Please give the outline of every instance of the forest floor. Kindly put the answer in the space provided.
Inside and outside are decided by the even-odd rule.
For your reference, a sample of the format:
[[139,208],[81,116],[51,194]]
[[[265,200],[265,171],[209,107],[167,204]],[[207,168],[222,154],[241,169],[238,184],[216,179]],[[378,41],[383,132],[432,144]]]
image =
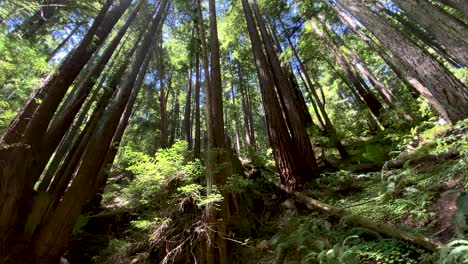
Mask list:
[[[443,263],[466,263],[468,243],[466,223],[468,196],[466,192],[468,185],[468,121],[452,127],[446,126],[435,126],[425,129],[414,129],[406,135],[388,133],[348,142],[347,147],[353,158],[342,162],[332,150],[326,151],[322,166],[323,172],[320,178],[307,184],[301,192],[332,207],[377,223],[390,223],[404,232],[419,234],[445,245],[451,241],[456,241],[432,253],[420,245],[394,238],[377,230],[350,224],[347,218],[328,213],[310,210],[304,204],[275,186],[276,176],[271,162],[267,162],[261,167],[246,164],[248,179],[236,181],[234,190],[239,208],[228,225],[232,263]],[[200,247],[203,212],[194,201],[195,188],[190,184],[184,186],[191,197],[175,197],[170,193],[177,193],[183,185],[176,176],[166,182],[163,194],[153,197],[152,205],[134,205],[124,197],[128,189],[118,187],[127,181],[117,174],[105,200],[108,208],[96,214],[91,214],[79,224],[68,257],[71,263],[195,263],[192,256]]]

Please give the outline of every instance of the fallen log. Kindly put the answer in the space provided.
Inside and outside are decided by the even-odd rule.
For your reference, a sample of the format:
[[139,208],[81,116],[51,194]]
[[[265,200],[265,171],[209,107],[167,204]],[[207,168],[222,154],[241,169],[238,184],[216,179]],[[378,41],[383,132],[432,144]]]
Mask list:
[[383,169],[399,169],[403,167],[407,162],[410,167],[416,165],[420,163],[434,162],[438,162],[452,160],[458,158],[460,155],[460,153],[452,151],[449,151],[434,155],[431,154],[422,156],[409,155],[398,159],[380,163],[366,163],[358,165],[354,165],[352,172],[359,173],[366,173],[370,172],[379,171]]
[[297,202],[304,204],[309,210],[317,210],[341,218],[345,217],[348,223],[357,226],[362,226],[382,234],[398,239],[406,241],[424,248],[431,251],[436,251],[442,248],[443,244],[426,236],[405,231],[390,223],[380,223],[358,216],[354,215],[345,209],[336,208],[312,198],[301,192],[295,191],[290,191],[284,186],[277,184],[281,189],[294,196]]
[[460,153],[452,151],[446,151],[448,152],[444,152],[437,155],[428,155],[417,157],[410,155],[406,157],[401,159],[388,161],[386,164],[386,168],[393,169],[403,168],[404,164],[408,162],[408,166],[412,166],[416,164],[427,162],[434,162],[445,161],[455,159],[459,157]]

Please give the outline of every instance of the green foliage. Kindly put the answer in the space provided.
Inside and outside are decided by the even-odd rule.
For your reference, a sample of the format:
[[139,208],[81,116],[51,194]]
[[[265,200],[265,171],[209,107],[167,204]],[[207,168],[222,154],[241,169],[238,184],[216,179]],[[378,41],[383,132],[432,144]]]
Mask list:
[[135,228],[142,230],[149,230],[152,226],[153,223],[147,220],[134,220],[136,221],[131,221],[131,225]]
[[315,214],[310,214],[312,215],[284,219],[284,223],[280,223],[280,232],[272,238],[271,244],[276,246],[276,255],[284,254],[285,250],[287,252],[289,257],[302,258],[308,259],[312,258],[311,251],[318,252],[325,250],[330,243],[328,236],[336,231],[331,229],[332,225],[327,221],[319,217]]
[[13,37],[9,37],[0,33],[0,111],[0,132],[6,127],[28,97],[31,92],[38,86],[41,76],[48,72],[51,68],[47,64],[44,57],[31,45]]
[[456,240],[449,243],[440,251],[440,255],[437,261],[437,264],[464,264],[468,263],[468,240]]
[[318,254],[314,252],[310,253],[306,256],[306,260],[309,261],[315,260],[321,264],[350,264],[359,263],[359,251],[352,247],[349,247],[347,242],[352,239],[359,237],[357,236],[352,236],[345,238],[342,244],[335,244],[332,249],[324,250]]
[[130,244],[128,240],[111,239],[106,249],[102,251],[101,251],[100,255],[93,258],[94,262],[97,263],[108,264],[112,264],[129,263],[127,262],[126,261],[126,253]]
[[223,200],[223,196],[219,192],[218,190],[214,189],[211,194],[207,195],[206,188],[198,184],[192,183],[177,188],[177,193],[175,196],[179,201],[179,206],[183,205],[185,201],[193,201],[199,208],[208,204],[213,204],[218,207],[217,203]]
[[349,229],[343,225],[334,226],[329,222],[315,214],[307,216],[299,216],[285,219],[288,223],[281,226],[281,230],[277,235],[272,238],[271,243],[276,246],[275,254],[279,256],[286,253],[286,258],[284,263],[309,263],[332,264],[348,264],[371,263],[387,264],[402,263],[426,263],[424,260],[431,256],[428,252],[413,245],[399,240],[382,238],[379,234],[374,231],[360,227]]
[[178,141],[170,148],[162,149],[157,152],[155,158],[151,157],[146,154],[139,152],[134,152],[131,148],[127,147],[119,162],[126,165],[126,170],[135,175],[135,179],[123,190],[129,200],[135,204],[149,205],[154,202],[156,196],[158,196],[161,189],[172,181],[177,180],[190,183],[202,175],[204,170],[200,161],[187,161],[188,151],[186,141]]
[[248,191],[254,188],[256,183],[252,180],[244,177],[240,175],[234,174],[227,178],[224,188],[225,191],[235,193],[240,193]]
[[369,242],[365,244],[356,246],[361,252],[361,256],[360,261],[366,263],[372,263],[372,262],[385,264],[408,263],[420,263],[423,259],[427,253],[426,251],[419,249],[413,245],[398,240],[390,239],[382,239],[378,241]]

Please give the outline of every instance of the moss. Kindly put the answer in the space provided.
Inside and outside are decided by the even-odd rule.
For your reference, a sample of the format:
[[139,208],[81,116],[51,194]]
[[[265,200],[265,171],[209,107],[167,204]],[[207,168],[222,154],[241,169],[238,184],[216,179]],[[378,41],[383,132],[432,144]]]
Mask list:
[[427,140],[436,138],[442,136],[445,132],[451,128],[451,126],[449,125],[438,125],[440,126],[435,126],[420,133],[420,137],[424,140]]

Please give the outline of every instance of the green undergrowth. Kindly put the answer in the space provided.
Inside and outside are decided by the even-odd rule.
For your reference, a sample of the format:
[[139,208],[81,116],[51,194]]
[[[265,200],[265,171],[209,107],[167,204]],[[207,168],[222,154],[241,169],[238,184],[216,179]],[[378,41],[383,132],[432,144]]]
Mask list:
[[[454,192],[460,193],[456,205],[458,209],[451,225],[445,232],[451,232],[451,241],[442,250],[432,253],[409,243],[383,236],[372,230],[348,225],[345,220],[332,215],[313,213],[290,199],[271,184],[271,177],[276,177],[270,151],[258,153],[254,160],[253,171],[246,173],[247,177],[236,173],[228,179],[224,190],[231,194],[230,198],[222,197],[219,190],[215,190],[208,196],[203,181],[204,168],[200,161],[193,160],[185,142],[179,141],[173,147],[159,151],[154,157],[127,148],[123,150],[111,173],[110,182],[103,196],[103,203],[107,212],[122,210],[130,212],[124,225],[106,234],[105,244],[93,258],[94,263],[173,263],[180,258],[189,259],[203,250],[202,244],[206,239],[206,227],[203,223],[204,205],[225,200],[230,204],[231,217],[227,222],[229,233],[223,235],[229,238],[233,263],[330,263],[334,264],[349,263],[432,263],[443,264],[466,263],[468,249],[466,217],[468,213],[468,195],[465,191],[468,186],[468,159],[466,137],[467,121],[453,126],[430,126],[414,129],[406,135],[388,133],[352,143],[348,148],[353,158],[342,163],[341,171],[326,173],[306,186],[307,195],[338,208],[342,208],[355,215],[375,221],[395,224],[404,230],[420,233],[436,239],[441,235],[437,209],[434,205],[439,199]],[[448,151],[460,153],[459,157],[452,160],[410,163],[412,159],[429,155],[436,155]],[[400,169],[388,169],[382,164],[392,159],[409,159]],[[353,172],[356,167],[364,164],[379,165],[378,169],[365,173]],[[83,219],[81,229],[90,221]],[[261,174],[253,172],[260,167]]]
[[[445,264],[468,263],[468,229],[466,223],[468,212],[468,194],[465,192],[468,186],[467,120],[452,126],[443,125],[437,126],[425,124],[413,129],[407,134],[389,133],[353,143],[348,147],[354,157],[341,166],[342,170],[332,173],[326,173],[309,186],[307,192],[314,198],[338,208],[343,208],[355,215],[367,218],[374,221],[392,223],[407,231],[423,234],[436,240],[445,233],[450,232],[452,242],[446,244],[441,250],[433,253],[403,241],[384,237],[374,231],[358,227],[344,226],[345,221],[338,221],[326,215],[312,214],[288,214],[279,219],[278,232],[268,240],[273,251],[265,254],[259,263],[430,263]],[[458,193],[456,213],[447,219],[449,226],[440,231],[440,221],[436,203],[452,193]],[[384,163],[392,158],[409,160],[399,169],[383,169],[365,173],[351,172],[358,164],[369,163],[373,164]],[[429,155],[437,155],[447,152],[459,153],[458,157],[450,160],[410,163],[411,160]]]
[[281,231],[271,238],[269,242],[274,249],[272,254],[267,255],[258,261],[258,263],[284,263],[292,264],[307,263],[335,264],[374,263],[429,263],[435,256],[425,250],[405,242],[383,237],[374,231],[365,228],[355,227],[351,227],[341,224],[333,224],[322,216],[314,213],[309,215],[296,216],[284,218],[279,227]]

